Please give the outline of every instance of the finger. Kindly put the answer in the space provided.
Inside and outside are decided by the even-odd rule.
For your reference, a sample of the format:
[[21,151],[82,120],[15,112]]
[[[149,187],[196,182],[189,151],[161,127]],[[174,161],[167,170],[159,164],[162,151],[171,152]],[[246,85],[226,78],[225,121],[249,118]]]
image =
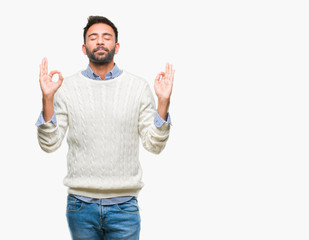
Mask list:
[[65,80],[64,79],[61,72],[59,72],[59,80],[61,81]]
[[155,77],[155,82],[159,82],[160,80],[160,74],[161,73],[157,74],[156,79]]
[[173,68],[171,75],[171,82],[173,85],[175,71]]
[[171,73],[170,69],[170,65],[168,62],[166,65],[166,77],[165,75],[166,80],[169,80],[170,76],[170,71]]
[[169,68],[168,77],[167,77],[169,81],[171,80],[172,76],[172,64],[169,64]]
[[55,71],[51,71],[49,74],[49,78],[50,76],[52,79],[53,75],[58,74],[59,75],[59,79],[60,77],[61,72],[57,70],[53,70]]
[[175,71],[172,64],[171,67],[171,77],[173,82],[174,76]]
[[62,84],[64,79],[60,71],[58,75],[59,75],[59,78],[57,82],[57,87],[59,88]]
[[42,70],[41,68],[42,73],[42,77],[44,75],[45,71],[45,57],[44,59],[43,57],[41,66]]
[[47,64],[47,60],[45,56],[42,61],[42,75],[47,75],[48,73]]
[[46,57],[45,58],[45,73],[47,76],[48,72],[48,61]]
[[44,75],[45,63],[45,58],[42,59],[41,67],[42,75]]
[[172,74],[172,78],[174,81],[175,69],[173,69]]
[[166,77],[166,76],[165,72],[161,72],[160,74],[161,76],[160,80],[161,80]]
[[164,76],[164,72],[160,72],[159,75],[158,73],[155,79],[155,82],[160,82],[161,78],[161,76]]

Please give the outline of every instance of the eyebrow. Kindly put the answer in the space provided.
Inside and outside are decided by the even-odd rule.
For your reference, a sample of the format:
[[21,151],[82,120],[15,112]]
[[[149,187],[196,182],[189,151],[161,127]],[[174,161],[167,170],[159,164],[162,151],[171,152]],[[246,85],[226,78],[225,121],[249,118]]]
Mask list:
[[[96,35],[96,36],[100,34],[97,33],[92,33],[87,36],[89,37],[95,35]],[[107,36],[112,36],[112,34],[108,33],[104,33],[102,35],[104,36],[109,35]]]

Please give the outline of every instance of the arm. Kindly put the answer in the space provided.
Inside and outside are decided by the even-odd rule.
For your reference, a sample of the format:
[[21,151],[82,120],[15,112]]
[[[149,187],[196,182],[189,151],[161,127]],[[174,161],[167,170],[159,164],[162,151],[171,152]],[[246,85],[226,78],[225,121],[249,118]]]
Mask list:
[[[42,95],[43,109],[42,113],[45,123],[38,126],[38,138],[40,146],[44,151],[48,152],[52,152],[56,150],[60,146],[66,131],[68,125],[67,122],[67,114],[66,107],[64,101],[63,95],[59,89],[63,81],[63,77],[59,71],[53,71],[48,74],[48,65],[47,60],[48,59],[44,58],[40,67],[40,86],[42,91]],[[49,121],[53,116],[55,111],[59,124],[54,124],[53,121]],[[53,83],[52,78],[54,74],[59,74],[59,80]]]
[[[158,128],[154,123],[155,113],[155,104],[153,96],[149,85],[147,85],[144,90],[141,99],[140,105],[139,126],[139,132],[144,148],[149,151],[153,153],[158,154],[163,150],[169,137],[170,123],[166,122]],[[155,90],[158,97],[158,109],[157,113],[159,114],[161,118],[167,120],[168,114],[168,110],[170,99],[173,79],[174,75],[174,71],[171,66],[167,64],[166,69],[166,73],[159,73],[155,81]]]
[[140,138],[144,148],[148,151],[153,153],[158,154],[163,150],[165,146],[169,136],[170,125],[166,122],[160,127],[156,127],[154,121],[155,116],[156,112],[155,107],[155,102],[150,88],[148,84],[147,84],[144,89],[141,97],[138,124]]

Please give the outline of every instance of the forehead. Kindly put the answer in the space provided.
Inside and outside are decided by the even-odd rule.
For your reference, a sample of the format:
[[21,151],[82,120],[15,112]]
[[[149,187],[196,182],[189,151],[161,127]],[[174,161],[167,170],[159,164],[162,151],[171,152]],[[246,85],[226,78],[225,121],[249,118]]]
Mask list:
[[103,23],[95,23],[97,24],[93,24],[88,30],[86,34],[86,36],[87,36],[93,33],[103,34],[104,33],[109,33],[113,35],[114,37],[114,32],[112,28],[108,25]]

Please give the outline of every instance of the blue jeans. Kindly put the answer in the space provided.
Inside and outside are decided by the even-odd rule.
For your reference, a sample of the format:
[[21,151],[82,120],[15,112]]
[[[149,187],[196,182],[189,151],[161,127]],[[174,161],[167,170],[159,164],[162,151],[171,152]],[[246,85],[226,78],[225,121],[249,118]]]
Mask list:
[[67,200],[67,208],[66,215],[71,234],[73,240],[114,240],[118,239],[125,240],[138,240],[140,231],[140,217],[138,203],[135,197],[125,203],[106,206],[104,206],[94,203],[88,203],[80,201],[72,195],[69,194]]

